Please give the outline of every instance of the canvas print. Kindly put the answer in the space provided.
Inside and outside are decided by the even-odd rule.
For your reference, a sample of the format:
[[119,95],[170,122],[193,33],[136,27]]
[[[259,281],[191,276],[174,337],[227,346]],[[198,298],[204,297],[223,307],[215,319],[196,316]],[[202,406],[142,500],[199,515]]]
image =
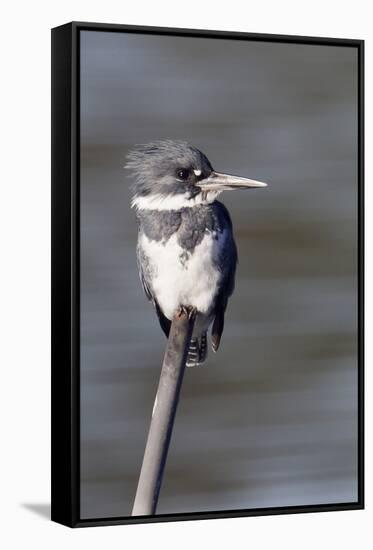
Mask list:
[[358,48],[337,45],[137,33],[89,29],[79,31],[80,224],[79,509],[81,520],[248,510],[358,503],[358,399],[359,391],[358,342]]

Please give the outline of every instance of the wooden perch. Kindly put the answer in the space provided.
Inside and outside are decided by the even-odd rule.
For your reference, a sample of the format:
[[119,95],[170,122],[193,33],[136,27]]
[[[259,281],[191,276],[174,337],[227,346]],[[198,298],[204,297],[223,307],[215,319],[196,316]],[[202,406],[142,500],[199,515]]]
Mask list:
[[155,514],[168,451],[185,369],[186,359],[195,319],[195,312],[182,307],[179,312],[173,318],[163,362],[158,388],[153,408],[152,416],[139,479],[132,515],[151,515]]

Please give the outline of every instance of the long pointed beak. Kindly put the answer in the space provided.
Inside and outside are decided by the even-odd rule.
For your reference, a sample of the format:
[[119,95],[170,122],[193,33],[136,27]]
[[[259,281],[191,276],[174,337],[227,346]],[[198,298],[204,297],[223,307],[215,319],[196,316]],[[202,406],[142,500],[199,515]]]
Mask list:
[[238,176],[220,173],[213,171],[208,177],[204,179],[199,181],[196,185],[204,191],[219,191],[239,189],[262,188],[267,186],[266,183]]

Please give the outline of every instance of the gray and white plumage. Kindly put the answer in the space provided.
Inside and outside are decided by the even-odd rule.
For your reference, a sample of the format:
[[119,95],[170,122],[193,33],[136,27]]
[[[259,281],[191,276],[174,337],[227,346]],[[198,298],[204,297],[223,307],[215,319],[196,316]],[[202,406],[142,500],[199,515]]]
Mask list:
[[165,140],[138,146],[129,153],[126,167],[131,170],[133,177],[133,192],[132,205],[136,210],[139,226],[137,255],[140,277],[146,296],[154,305],[163,331],[168,336],[172,318],[181,306],[196,308],[197,313],[186,365],[191,366],[203,363],[207,355],[207,330],[212,324],[212,349],[217,352],[224,326],[224,316],[229,298],[233,292],[237,260],[237,251],[233,235],[231,218],[225,206],[215,199],[223,190],[265,186],[261,182],[215,172],[206,156],[199,150],[185,142]]

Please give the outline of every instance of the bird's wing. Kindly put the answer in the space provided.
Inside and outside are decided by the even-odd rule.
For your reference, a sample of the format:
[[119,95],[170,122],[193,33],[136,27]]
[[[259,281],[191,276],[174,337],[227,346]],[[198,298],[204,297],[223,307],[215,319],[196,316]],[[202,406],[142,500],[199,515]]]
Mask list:
[[229,229],[219,256],[219,265],[222,272],[222,277],[218,292],[216,299],[215,312],[215,316],[212,328],[211,338],[213,351],[216,352],[219,346],[224,327],[224,316],[228,301],[234,290],[235,280],[235,276],[237,261],[237,250],[232,231],[232,223],[228,211],[222,203],[216,202],[219,216],[225,226]]
[[151,291],[144,274],[144,271],[141,264],[139,260],[139,251],[138,253],[138,264],[140,281],[141,281],[144,292],[149,301],[152,301],[153,305],[155,301],[155,299]]
[[167,338],[168,337],[171,325],[171,321],[164,316],[151,289],[150,279],[148,271],[148,262],[139,243],[137,246],[137,263],[139,271],[139,276],[146,296],[148,300],[152,302],[156,310],[160,325]]

